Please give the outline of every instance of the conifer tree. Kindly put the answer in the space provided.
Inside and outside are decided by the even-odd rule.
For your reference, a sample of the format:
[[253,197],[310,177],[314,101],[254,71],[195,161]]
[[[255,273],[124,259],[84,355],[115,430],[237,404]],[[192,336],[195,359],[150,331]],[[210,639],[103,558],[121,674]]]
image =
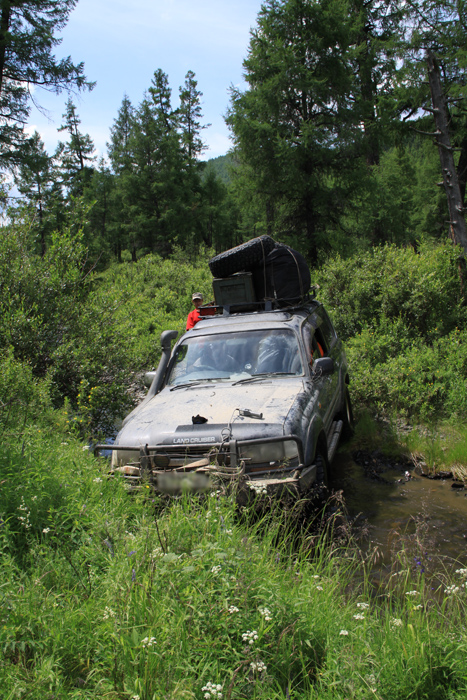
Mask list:
[[71,98],[67,102],[66,111],[63,115],[64,123],[57,131],[62,132],[67,132],[69,139],[65,142],[59,142],[55,156],[60,163],[62,182],[69,194],[83,196],[85,188],[89,183],[93,172],[92,166],[95,161],[95,149],[94,144],[90,136],[82,133],[79,129],[81,122],[74,104]]
[[60,190],[56,183],[56,175],[54,163],[47,153],[39,134],[36,130],[29,140],[22,160],[15,174],[15,183],[20,193],[25,197],[26,201],[34,207],[35,213],[32,226],[34,231],[38,232],[40,243],[40,255],[45,256],[47,234],[53,226],[53,211],[57,205],[62,203]]
[[52,53],[61,40],[55,36],[66,24],[70,14],[78,0],[0,0],[0,167],[7,167],[11,164],[17,164],[21,159],[26,140],[24,128],[29,112],[29,104],[32,98],[32,87],[38,87],[57,93],[74,87],[79,89],[92,88],[93,84],[86,80],[83,63],[74,64],[70,57],[58,60]]
[[354,105],[350,98],[353,74],[347,51],[351,37],[351,20],[348,15],[346,1],[330,0],[326,3],[303,0],[266,0],[259,14],[258,27],[252,33],[248,57],[244,62],[245,74],[249,87],[245,92],[231,88],[232,105],[227,118],[241,159],[249,168],[265,207],[268,232],[295,236],[312,261],[317,261],[318,242],[330,220],[337,219],[344,192],[354,186],[358,164],[356,145],[362,136],[355,120]]
[[109,157],[114,173],[121,173],[124,169],[131,169],[130,139],[132,130],[134,115],[134,110],[130,100],[125,93],[116,119],[110,130],[110,141],[107,145],[108,153]]
[[136,260],[136,249],[134,235],[130,243],[132,227],[128,203],[129,185],[134,169],[134,164],[131,151],[132,133],[134,126],[134,109],[127,95],[124,95],[118,114],[110,131],[110,141],[107,145],[109,158],[113,175],[113,185],[110,191],[110,213],[108,228],[112,247],[120,263],[122,251],[127,247],[131,248],[133,259]]
[[197,83],[193,71],[188,71],[185,77],[185,81],[184,86],[179,88],[180,104],[178,112],[178,116],[182,134],[182,141],[190,164],[194,163],[196,160],[206,148],[201,138],[201,131],[210,125],[202,125],[200,121],[202,117],[201,101],[202,93],[197,88]]
[[[403,47],[402,64],[398,78],[401,114],[413,128],[416,117],[418,131],[431,138],[438,148],[441,172],[449,213],[449,231],[454,242],[461,244],[467,254],[467,228],[465,218],[465,188],[467,169],[467,141],[465,134],[467,123],[467,77],[466,68],[467,50],[467,14],[465,3],[454,0],[410,0],[407,4],[411,31],[407,42]],[[455,158],[455,151],[460,151],[460,155]]]

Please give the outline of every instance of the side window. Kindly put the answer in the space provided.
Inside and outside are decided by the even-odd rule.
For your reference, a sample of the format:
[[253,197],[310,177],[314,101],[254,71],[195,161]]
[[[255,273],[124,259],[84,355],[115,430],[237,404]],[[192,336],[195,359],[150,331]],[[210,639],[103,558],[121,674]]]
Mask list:
[[323,357],[327,356],[328,352],[328,345],[320,328],[316,328],[313,340],[318,351],[318,353],[315,352],[314,357],[316,360],[316,357]]
[[318,358],[326,355],[326,345],[320,330],[315,328],[311,323],[305,323],[302,330],[307,360],[309,363]]
[[321,332],[325,343],[328,349],[330,349],[336,341],[337,338],[336,333],[327,313],[322,308],[322,322],[319,329]]
[[308,363],[312,362],[313,352],[312,341],[314,332],[314,328],[308,323],[304,323],[302,330],[303,339],[304,343],[307,362]]

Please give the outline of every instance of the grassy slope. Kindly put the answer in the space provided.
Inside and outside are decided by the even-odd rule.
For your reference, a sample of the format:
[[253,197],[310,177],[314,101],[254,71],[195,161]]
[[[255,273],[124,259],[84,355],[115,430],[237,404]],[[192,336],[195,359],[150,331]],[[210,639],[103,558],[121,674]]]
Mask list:
[[[178,501],[165,506],[148,493],[130,498],[117,480],[107,480],[104,463],[96,460],[71,436],[60,435],[58,427],[54,432],[37,428],[24,437],[24,455],[19,448],[5,448],[0,459],[2,476],[0,541],[3,559],[1,641],[4,661],[0,668],[1,700],[17,698],[141,698],[207,698],[207,683],[219,684],[224,698],[333,698],[434,698],[464,698],[467,691],[464,573],[453,574],[453,581],[439,571],[429,577],[411,571],[412,552],[399,552],[392,573],[378,590],[371,587],[368,574],[370,565],[347,540],[316,540],[302,531],[289,538],[285,513],[248,523],[237,515],[230,499],[217,492],[200,501]],[[449,584],[462,587],[447,594]]]

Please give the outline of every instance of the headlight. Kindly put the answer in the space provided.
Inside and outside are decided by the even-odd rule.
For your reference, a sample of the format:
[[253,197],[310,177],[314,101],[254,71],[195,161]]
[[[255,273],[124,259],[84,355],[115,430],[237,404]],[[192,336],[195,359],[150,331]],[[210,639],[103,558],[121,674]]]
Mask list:
[[138,462],[140,457],[139,450],[126,450],[113,450],[111,458],[111,467],[113,468],[118,466],[125,465],[131,463]]
[[239,445],[239,458],[246,460],[248,464],[277,463],[291,462],[298,459],[298,449],[295,440],[285,440],[283,441],[270,442]]

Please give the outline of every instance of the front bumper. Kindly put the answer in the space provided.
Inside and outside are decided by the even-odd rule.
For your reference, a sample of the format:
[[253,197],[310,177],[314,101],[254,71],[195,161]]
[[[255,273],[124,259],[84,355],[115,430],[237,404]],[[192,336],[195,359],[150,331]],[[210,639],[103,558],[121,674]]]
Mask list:
[[[112,450],[111,473],[121,475],[132,490],[149,485],[160,493],[175,495],[185,492],[203,492],[215,488],[236,486],[239,491],[251,490],[257,493],[280,493],[284,491],[292,492],[296,495],[305,491],[316,479],[316,465],[304,465],[303,445],[299,437],[277,437],[242,441],[232,440],[216,444],[174,446],[170,445],[138,446],[116,445],[96,445],[95,453]],[[253,463],[242,456],[261,446],[268,448],[260,450],[273,457],[276,444],[278,460]],[[296,454],[292,459],[284,459],[284,454]],[[294,443],[294,446],[283,443]]]

